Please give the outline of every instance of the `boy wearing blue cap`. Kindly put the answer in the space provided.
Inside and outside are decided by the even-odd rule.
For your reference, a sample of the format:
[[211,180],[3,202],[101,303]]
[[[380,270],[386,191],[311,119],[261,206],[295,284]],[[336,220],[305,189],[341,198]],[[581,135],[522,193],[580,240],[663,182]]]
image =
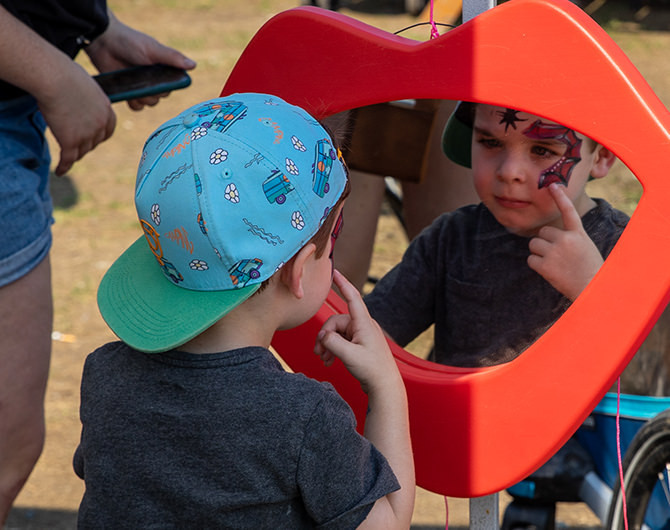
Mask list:
[[616,158],[611,151],[580,133],[552,121],[514,109],[462,102],[445,129],[445,152],[455,162],[471,168],[473,183],[481,202],[443,214],[411,242],[400,263],[384,276],[365,299],[369,312],[399,345],[406,345],[434,323],[435,334],[433,360],[441,364],[464,367],[489,366],[508,362],[517,357],[559,318],[593,278],[625,228],[629,218],[603,200],[590,198],[585,187],[589,178],[605,178]]
[[[83,372],[81,404],[82,436],[74,457],[74,468],[87,487],[78,513],[81,528],[158,526],[210,528],[300,528],[409,527],[414,499],[414,478],[404,385],[379,327],[371,320],[357,291],[332,268],[332,249],[341,221],[341,207],[348,190],[346,169],[329,135],[310,115],[276,97],[260,94],[237,94],[199,104],[164,124],[147,140],[138,171],[135,202],[144,234],[112,266],[101,282],[97,298],[102,315],[122,341],[106,345],[89,355]],[[328,321],[318,336],[315,351],[327,364],[339,356],[369,395],[369,408],[364,437],[357,434],[352,412],[331,386],[285,371],[267,348],[276,329],[294,327],[312,316],[322,304],[334,278],[351,312]]]

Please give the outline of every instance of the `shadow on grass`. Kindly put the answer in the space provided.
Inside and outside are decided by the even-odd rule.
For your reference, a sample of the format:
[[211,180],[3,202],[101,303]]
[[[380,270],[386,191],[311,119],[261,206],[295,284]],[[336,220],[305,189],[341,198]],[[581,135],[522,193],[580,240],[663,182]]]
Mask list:
[[49,185],[53,203],[55,209],[68,210],[77,204],[79,197],[78,191],[72,178],[68,175],[58,176],[51,172],[50,177]]
[[[32,508],[14,507],[10,513],[6,525],[2,530],[72,530],[76,529],[77,514],[75,511],[59,510],[52,510]],[[417,524],[411,526],[411,530],[444,530],[444,525]],[[563,526],[564,530],[598,530],[599,527],[589,526]],[[450,526],[450,530],[468,530],[468,526]]]
[[[4,530],[72,530],[76,529],[77,513],[73,511],[59,510],[51,510],[32,508],[15,508],[11,511]],[[444,530],[444,525],[412,525],[410,530]],[[451,526],[450,530],[467,530],[467,527],[461,526]]]
[[580,0],[576,3],[593,17],[596,22],[606,29],[615,29],[633,31],[670,31],[670,3],[666,0]]
[[34,508],[14,507],[10,513],[3,530],[76,530],[77,516],[77,511],[40,509]]
[[[606,29],[621,29],[633,31],[670,31],[670,0],[574,0],[572,1],[594,18],[597,23]],[[303,0],[303,2],[317,4],[323,7],[327,6],[334,10],[341,8],[349,9],[355,12],[387,15],[404,14],[407,0]],[[429,0],[413,0],[418,4],[424,5],[424,12],[429,4]],[[438,4],[449,0],[435,0]],[[497,4],[503,3],[507,0],[497,0]]]

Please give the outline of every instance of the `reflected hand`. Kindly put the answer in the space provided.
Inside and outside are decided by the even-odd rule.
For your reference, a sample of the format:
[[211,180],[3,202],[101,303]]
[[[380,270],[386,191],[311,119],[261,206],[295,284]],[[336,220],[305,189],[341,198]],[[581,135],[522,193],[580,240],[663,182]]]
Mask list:
[[598,249],[584,229],[579,215],[573,203],[567,195],[564,187],[554,183],[548,189],[561,214],[563,222],[563,228],[544,226],[529,243],[530,255],[527,262],[531,269],[537,272],[556,289],[571,300],[575,300],[599,270],[604,261]]

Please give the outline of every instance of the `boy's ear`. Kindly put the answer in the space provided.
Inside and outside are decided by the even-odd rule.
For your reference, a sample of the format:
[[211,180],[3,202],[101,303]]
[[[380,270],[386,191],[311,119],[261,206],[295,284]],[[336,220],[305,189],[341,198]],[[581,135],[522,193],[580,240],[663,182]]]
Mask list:
[[306,264],[309,259],[316,251],[316,246],[312,243],[308,243],[284,265],[280,272],[282,281],[288,289],[296,298],[300,299],[304,297],[303,279],[304,269]]
[[616,156],[607,148],[599,144],[596,149],[593,166],[590,173],[591,177],[595,179],[601,178],[607,175],[612,166],[616,160]]

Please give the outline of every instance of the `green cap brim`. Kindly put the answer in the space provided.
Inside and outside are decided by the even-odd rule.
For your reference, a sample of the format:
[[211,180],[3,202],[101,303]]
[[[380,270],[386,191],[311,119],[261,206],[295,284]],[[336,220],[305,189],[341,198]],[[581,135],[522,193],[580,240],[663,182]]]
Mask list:
[[257,291],[261,284],[225,291],[197,291],[181,288],[165,277],[157,260],[151,251],[143,235],[117,259],[104,276],[98,290],[98,306],[103,318],[115,334],[123,341],[137,350],[150,353],[167,351],[183,344],[202,332]]
[[449,118],[445,127],[442,137],[442,148],[447,157],[455,163],[471,169],[471,151],[473,128],[473,115],[474,109],[473,104],[466,102],[459,102],[456,108]]

